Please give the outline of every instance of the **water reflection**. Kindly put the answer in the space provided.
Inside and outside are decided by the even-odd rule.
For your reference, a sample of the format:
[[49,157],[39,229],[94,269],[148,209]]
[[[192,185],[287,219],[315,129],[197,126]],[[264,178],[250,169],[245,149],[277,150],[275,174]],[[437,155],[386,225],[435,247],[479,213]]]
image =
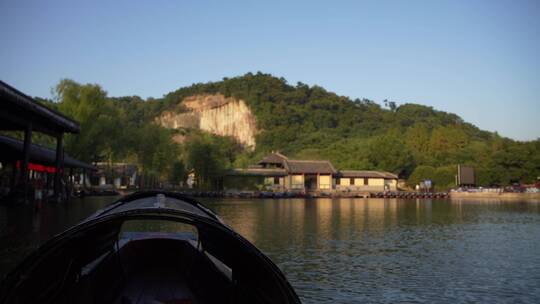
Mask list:
[[[270,200],[206,200],[207,205],[221,216],[227,223],[271,257],[285,273],[305,303],[398,302],[507,302],[540,303],[540,202],[475,201],[371,199],[292,199]],[[64,204],[44,206],[37,214],[30,208],[7,208],[0,205],[0,274],[3,274],[39,243],[81,220],[113,200],[109,197],[80,200]]]
[[540,301],[540,256],[535,253],[540,252],[540,211],[538,203],[449,201],[378,199],[319,199],[315,200],[276,200],[225,202],[211,203],[211,207],[227,222],[270,256],[284,271],[305,302],[309,303],[334,302],[424,302],[493,302],[503,298],[533,303]]
[[116,197],[89,197],[91,198],[77,199],[71,202],[55,204],[43,204],[39,210],[30,205],[10,206],[0,205],[0,279],[21,260],[25,256],[31,251],[50,238],[81,221],[92,214],[96,211],[104,207],[116,199]]

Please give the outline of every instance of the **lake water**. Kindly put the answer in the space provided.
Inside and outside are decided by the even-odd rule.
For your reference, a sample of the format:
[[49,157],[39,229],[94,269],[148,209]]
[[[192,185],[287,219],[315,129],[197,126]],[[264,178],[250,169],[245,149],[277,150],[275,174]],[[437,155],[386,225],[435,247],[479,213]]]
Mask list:
[[[403,302],[412,303],[540,303],[540,202],[532,202],[366,199],[353,199],[213,200],[206,199],[205,203],[238,232],[251,241],[264,252],[282,269],[304,303],[357,303],[362,302],[385,303]],[[38,214],[29,208],[0,206],[0,276],[4,275],[31,250],[46,239],[76,223],[115,199],[100,197],[73,201],[69,203],[45,205]]]

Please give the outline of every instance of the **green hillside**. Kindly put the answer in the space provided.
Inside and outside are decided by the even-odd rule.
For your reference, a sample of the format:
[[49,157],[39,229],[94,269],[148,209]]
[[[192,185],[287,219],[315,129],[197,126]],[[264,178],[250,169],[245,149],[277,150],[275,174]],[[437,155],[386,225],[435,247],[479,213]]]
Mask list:
[[259,129],[263,130],[257,138],[257,148],[254,155],[259,156],[272,150],[279,150],[295,158],[327,159],[333,162],[338,168],[387,170],[410,178],[412,184],[423,178],[432,177],[440,187],[453,185],[456,164],[470,164],[477,169],[479,181],[483,185],[496,184],[508,184],[514,181],[532,182],[540,173],[540,141],[517,142],[490,132],[483,131],[454,114],[438,111],[430,107],[416,104],[398,104],[388,101],[384,107],[368,99],[352,99],[329,92],[318,86],[310,86],[300,83],[291,86],[284,79],[261,73],[255,74],[248,73],[244,76],[226,79],[222,81],[195,85],[175,91],[165,96],[163,107],[173,108],[186,96],[199,93],[219,93],[245,100],[257,116]]
[[[68,138],[66,150],[75,156],[88,161],[98,159],[132,161],[144,168],[146,173],[162,180],[182,178],[184,168],[194,167],[205,175],[205,181],[209,184],[226,168],[251,164],[270,151],[279,150],[293,158],[328,159],[338,168],[357,169],[378,169],[394,172],[416,184],[420,179],[431,178],[440,189],[453,185],[456,164],[473,165],[477,169],[478,182],[483,185],[499,184],[504,185],[518,181],[531,183],[540,175],[540,141],[518,142],[478,128],[455,115],[417,104],[397,104],[391,101],[382,105],[367,99],[352,99],[329,92],[318,86],[311,86],[301,83],[292,86],[284,79],[261,73],[249,73],[243,76],[189,86],[167,94],[163,98],[146,100],[136,97],[109,98],[104,90],[96,85],[81,85],[69,80],[62,80],[57,88],[58,103],[44,102],[57,108],[81,122],[82,132],[80,136]],[[163,129],[152,122],[164,110],[181,110],[180,102],[187,96],[204,93],[219,93],[245,100],[257,118],[258,130],[256,150],[252,152],[244,151],[232,138],[222,138],[194,130],[182,130],[187,139],[183,145],[174,144],[171,139],[177,131]]]

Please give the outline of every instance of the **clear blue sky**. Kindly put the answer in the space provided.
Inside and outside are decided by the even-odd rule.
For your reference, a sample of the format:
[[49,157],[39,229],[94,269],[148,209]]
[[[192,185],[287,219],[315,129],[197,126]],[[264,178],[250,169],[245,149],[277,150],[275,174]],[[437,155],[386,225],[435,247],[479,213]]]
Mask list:
[[0,1],[0,78],[33,96],[51,97],[51,89],[62,78],[70,78],[83,83],[97,83],[103,86],[111,96],[136,95],[143,97],[157,97],[183,86],[260,71],[284,77],[293,85],[298,81],[322,86],[331,91],[354,98],[369,98],[378,102],[387,99],[400,103],[413,102],[432,106],[438,109],[455,113],[483,129],[498,132],[502,135],[521,140],[540,138],[540,1],[303,1],[214,1]]

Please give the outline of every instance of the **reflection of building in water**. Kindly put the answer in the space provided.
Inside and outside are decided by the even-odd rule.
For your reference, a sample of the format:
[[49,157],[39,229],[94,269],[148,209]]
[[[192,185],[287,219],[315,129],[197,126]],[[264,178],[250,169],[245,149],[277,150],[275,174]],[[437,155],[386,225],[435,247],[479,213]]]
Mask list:
[[334,205],[332,204],[333,200],[328,198],[326,199],[319,199],[315,202],[317,202],[317,210],[316,208],[317,214],[317,227],[318,233],[322,235],[326,238],[331,238],[331,235],[333,227],[333,222],[337,220],[337,219],[333,217]]
[[397,224],[397,217],[398,219],[397,211],[399,203],[398,199],[385,199],[386,209],[386,222],[387,226],[396,226]]
[[[332,239],[337,237],[346,239],[352,233],[358,233],[361,231],[368,231],[369,233],[384,234],[385,230],[397,225],[398,211],[400,202],[396,199],[368,199],[336,198],[332,199],[305,200],[303,204],[305,207],[305,214],[302,214],[306,221],[304,230],[316,232],[316,233]],[[299,212],[295,208],[294,212]]]
[[273,223],[280,227],[288,227],[288,229],[276,229],[275,233],[282,233],[284,238],[289,238],[294,237],[296,242],[300,242],[305,232],[305,205],[306,201],[302,199],[285,199],[281,200],[275,200],[270,204],[266,204],[264,208],[266,210],[263,212],[266,216],[263,221],[270,226]]
[[364,200],[364,214],[365,218],[364,223],[364,228],[372,233],[380,234],[384,234],[385,230],[390,227],[397,225],[397,219],[398,205],[399,203],[397,199],[371,199],[367,200]]
[[[341,198],[339,199],[320,199],[305,202],[307,216],[306,219],[316,218],[316,222],[312,228],[318,233],[331,238],[336,238],[338,233],[341,238],[347,238],[349,234],[361,231],[365,231],[371,234],[384,234],[386,230],[398,224],[398,214],[401,202],[396,199],[355,199]],[[417,209],[413,204],[412,208]]]
[[259,214],[256,209],[262,206],[250,204],[249,202],[239,201],[240,202],[230,201],[224,206],[217,205],[212,208],[219,216],[221,218],[237,232],[252,243],[257,244],[257,226],[262,224],[261,220],[262,214]]
[[339,232],[339,238],[348,239],[351,233],[354,234],[358,233],[364,229],[367,214],[365,214],[364,210],[368,200],[362,199],[345,198],[341,199],[333,199],[333,215],[337,232]]

